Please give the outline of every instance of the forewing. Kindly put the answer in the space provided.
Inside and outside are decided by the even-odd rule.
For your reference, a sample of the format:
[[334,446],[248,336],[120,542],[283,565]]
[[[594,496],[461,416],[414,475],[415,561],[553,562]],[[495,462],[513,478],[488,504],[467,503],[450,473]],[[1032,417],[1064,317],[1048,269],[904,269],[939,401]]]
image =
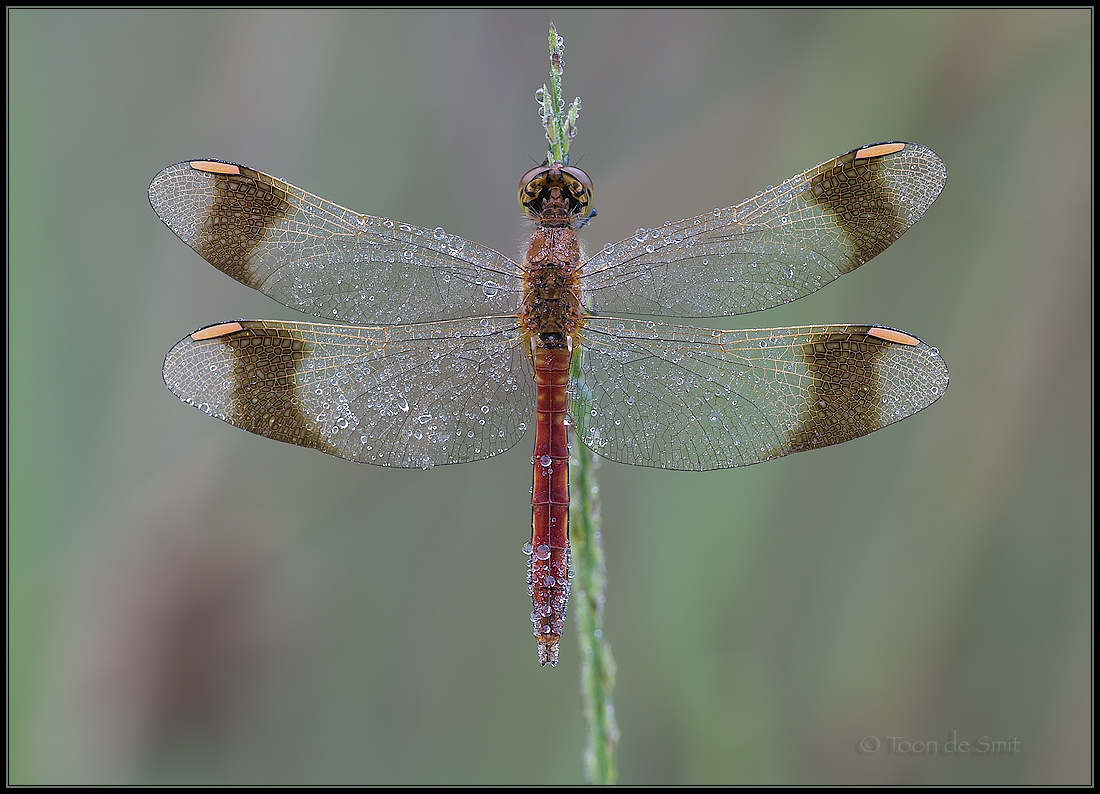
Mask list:
[[150,204],[166,225],[201,256],[226,274],[287,306],[323,318],[352,323],[400,324],[475,316],[515,313],[523,290],[517,264],[497,252],[438,229],[432,230],[360,214],[319,198],[274,177],[243,166],[213,161],[190,161],[170,166],[158,174],[149,187]]
[[514,316],[473,322],[451,321],[406,326],[356,327],[269,321],[238,321],[205,328],[180,341],[169,353],[164,364],[164,381],[177,396],[201,410],[249,432],[322,451],[349,460],[388,466],[429,468],[434,465],[478,460],[506,451],[520,439],[533,412],[535,388],[530,366],[521,346]]
[[650,230],[640,229],[636,236],[607,247],[586,261],[581,272],[588,306],[592,311],[690,317],[730,316],[765,309],[808,295],[882,252],[921,217],[945,186],[946,166],[931,150],[917,144],[896,142],[869,146],[843,154],[737,205]]
[[597,454],[622,463],[685,470],[704,470],[747,465],[856,438],[916,413],[938,399],[948,386],[948,371],[937,351],[909,334],[875,326],[849,325],[730,331],[690,328],[617,318],[588,318],[583,329],[583,382],[572,383],[570,409],[579,438]]

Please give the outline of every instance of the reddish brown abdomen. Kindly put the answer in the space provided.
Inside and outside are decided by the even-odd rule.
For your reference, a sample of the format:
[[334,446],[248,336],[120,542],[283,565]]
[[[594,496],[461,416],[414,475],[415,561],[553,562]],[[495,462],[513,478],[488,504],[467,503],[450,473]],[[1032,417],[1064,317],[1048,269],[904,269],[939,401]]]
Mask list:
[[542,664],[555,664],[564,623],[569,592],[569,550],[568,527],[569,495],[569,458],[566,423],[566,389],[569,377],[570,351],[566,348],[535,347],[535,375],[537,387],[537,409],[532,500],[532,549],[528,580],[533,605],[532,618]]

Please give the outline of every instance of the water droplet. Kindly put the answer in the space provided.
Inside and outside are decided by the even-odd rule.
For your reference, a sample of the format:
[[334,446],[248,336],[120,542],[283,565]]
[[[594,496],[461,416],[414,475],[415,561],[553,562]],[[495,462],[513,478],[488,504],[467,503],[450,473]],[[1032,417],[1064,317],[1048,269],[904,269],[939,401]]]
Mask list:
[[549,559],[550,555],[550,549],[547,545],[543,544],[538,546],[535,550],[535,557],[540,560],[545,560]]
[[434,467],[435,464],[432,458],[427,456],[422,459],[421,464],[421,468],[426,471]]
[[545,468],[552,466],[552,458],[548,455],[544,455],[539,458],[538,462],[541,466]]
[[442,240],[446,237],[446,233],[444,227],[436,227],[433,231],[433,235],[434,239],[438,240]]
[[483,286],[484,294],[488,297],[493,297],[499,292],[500,286],[491,280],[486,280]]
[[533,545],[529,542],[525,542],[522,547],[522,551],[525,556],[530,556],[533,551]]

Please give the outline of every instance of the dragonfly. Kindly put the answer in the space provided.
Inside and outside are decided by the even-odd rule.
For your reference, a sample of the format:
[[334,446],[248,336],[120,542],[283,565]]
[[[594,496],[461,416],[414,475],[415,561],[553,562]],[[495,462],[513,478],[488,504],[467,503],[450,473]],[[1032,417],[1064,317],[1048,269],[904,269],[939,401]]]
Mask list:
[[150,204],[165,224],[200,256],[229,276],[289,307],[332,323],[233,320],[198,329],[170,349],[162,369],[167,387],[187,404],[248,432],[362,463],[423,469],[490,458],[511,449],[534,426],[531,542],[525,546],[534,630],[541,664],[556,664],[569,593],[569,433],[603,458],[631,465],[698,471],[749,465],[853,439],[912,415],[944,395],[950,375],[937,349],[906,332],[871,324],[723,330],[658,323],[652,317],[724,317],[767,309],[812,293],[884,251],[924,214],[946,184],[946,167],[932,151],[918,144],[888,141],[848,151],[733,206],[637,232],[586,256],[576,230],[594,213],[591,177],[566,162],[547,162],[523,175],[518,202],[532,229],[522,263],[458,235],[347,210],[261,171],[218,160],[187,160],[160,171],[149,187]]

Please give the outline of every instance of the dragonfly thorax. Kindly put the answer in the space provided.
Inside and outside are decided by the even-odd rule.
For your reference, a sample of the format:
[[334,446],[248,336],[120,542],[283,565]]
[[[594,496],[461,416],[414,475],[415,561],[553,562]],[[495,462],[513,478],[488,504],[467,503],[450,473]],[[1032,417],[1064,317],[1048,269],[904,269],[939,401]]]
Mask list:
[[[521,322],[530,338],[544,340],[556,339],[562,341],[572,338],[580,323],[583,313],[579,278],[581,255],[580,243],[575,230],[571,224],[560,225],[540,219],[531,236],[524,260],[524,295],[521,313]],[[558,200],[551,198],[552,204]]]

